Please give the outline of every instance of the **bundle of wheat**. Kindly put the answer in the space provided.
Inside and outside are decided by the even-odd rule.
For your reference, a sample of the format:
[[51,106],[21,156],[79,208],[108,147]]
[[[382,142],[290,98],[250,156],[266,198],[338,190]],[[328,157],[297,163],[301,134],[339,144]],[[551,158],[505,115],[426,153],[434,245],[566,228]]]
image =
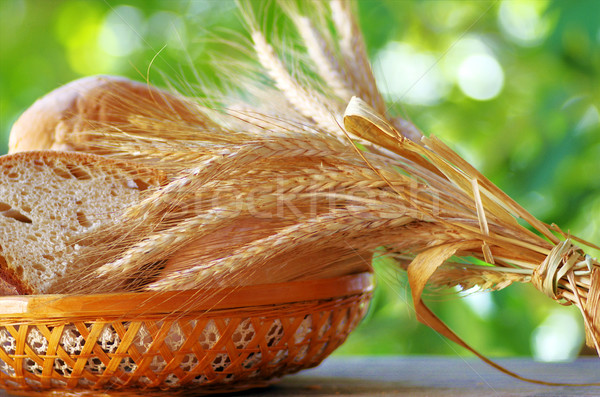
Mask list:
[[[538,220],[433,135],[425,138],[409,121],[389,116],[369,66],[362,37],[347,1],[333,0],[328,5],[319,3],[308,19],[299,6],[283,2],[283,9],[294,24],[307,52],[297,57],[308,60],[303,73],[286,65],[261,31],[251,3],[241,3],[259,64],[248,64],[247,73],[270,76],[270,83],[251,78],[238,80],[242,95],[223,93],[224,108],[198,106],[196,119],[164,118],[152,112],[152,104],[131,107],[131,113],[117,124],[107,121],[103,128],[81,132],[94,144],[83,145],[78,132],[64,137],[80,149],[141,162],[166,171],[171,181],[126,211],[120,222],[85,237],[87,250],[73,265],[69,277],[55,284],[55,293],[92,293],[112,291],[158,291],[237,286],[327,278],[370,270],[370,259],[379,246],[407,270],[416,312],[421,321],[488,361],[448,329],[420,299],[426,284],[498,290],[514,282],[528,282],[559,303],[577,305],[586,325],[587,343],[600,352],[600,264],[577,245],[595,247]],[[518,221],[525,221],[535,232]]]

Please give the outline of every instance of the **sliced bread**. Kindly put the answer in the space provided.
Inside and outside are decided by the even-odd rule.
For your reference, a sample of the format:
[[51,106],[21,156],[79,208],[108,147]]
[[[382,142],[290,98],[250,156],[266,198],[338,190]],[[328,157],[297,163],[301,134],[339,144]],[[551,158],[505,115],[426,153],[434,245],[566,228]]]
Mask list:
[[43,294],[66,273],[71,262],[78,252],[78,245],[68,243],[91,231],[117,221],[125,209],[138,201],[149,187],[159,185],[164,182],[164,176],[159,171],[132,163],[114,160],[90,154],[54,151],[33,151],[0,156],[0,276],[22,294]]

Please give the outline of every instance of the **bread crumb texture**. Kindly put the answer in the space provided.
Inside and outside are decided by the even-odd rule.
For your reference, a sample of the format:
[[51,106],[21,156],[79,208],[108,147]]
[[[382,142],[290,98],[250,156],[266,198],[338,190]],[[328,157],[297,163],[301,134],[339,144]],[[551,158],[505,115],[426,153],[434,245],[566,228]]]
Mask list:
[[76,241],[79,235],[117,220],[122,211],[140,198],[140,192],[155,184],[153,176],[143,169],[131,164],[114,161],[97,156],[63,152],[38,151],[14,154],[0,157],[0,265],[21,280],[30,293],[42,293],[67,270],[69,263],[80,247],[66,242]]

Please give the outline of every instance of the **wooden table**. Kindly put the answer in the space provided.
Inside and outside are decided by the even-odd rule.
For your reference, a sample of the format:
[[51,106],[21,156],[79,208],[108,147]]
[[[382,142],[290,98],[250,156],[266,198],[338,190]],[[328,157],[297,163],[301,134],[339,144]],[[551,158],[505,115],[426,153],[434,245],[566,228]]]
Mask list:
[[[464,396],[600,396],[600,387],[593,386],[581,387],[557,387],[537,385],[516,380],[501,373],[476,359],[465,359],[454,357],[428,357],[407,356],[403,357],[333,357],[328,359],[317,368],[304,371],[298,374],[285,377],[281,382],[266,389],[258,389],[232,395],[245,397],[260,396],[270,397],[281,396]],[[551,381],[578,382],[600,382],[600,358],[586,358],[570,363],[536,363],[529,359],[503,359],[497,360],[500,364],[524,376]],[[188,392],[183,393],[113,392],[86,392],[80,395],[85,397],[178,396],[190,397],[197,394]],[[65,396],[63,393],[47,393],[29,394],[20,395],[51,397]],[[9,396],[13,395],[0,390],[0,396]]]
[[[244,396],[366,396],[542,396],[600,396],[600,387],[564,387],[536,385],[516,380],[475,359],[405,356],[407,357],[333,357],[328,359],[320,366],[283,379],[280,383],[265,390],[243,393]],[[572,363],[536,363],[529,359],[503,359],[497,360],[501,365],[522,375],[532,378],[557,382],[600,382],[600,359],[596,358],[580,359]]]

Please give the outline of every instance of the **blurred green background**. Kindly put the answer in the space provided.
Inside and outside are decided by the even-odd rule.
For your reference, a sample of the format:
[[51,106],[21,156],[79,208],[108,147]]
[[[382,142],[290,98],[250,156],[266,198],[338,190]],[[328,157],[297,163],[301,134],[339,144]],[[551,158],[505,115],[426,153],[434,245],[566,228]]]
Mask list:
[[[359,18],[379,83],[396,112],[407,117],[428,134],[435,134],[443,139],[537,217],[599,244],[600,232],[600,0],[451,1],[365,1],[357,3]],[[209,55],[224,51],[218,31],[239,32],[243,29],[232,2],[212,0],[54,0],[1,0],[0,5],[0,153],[6,153],[10,125],[37,98],[68,81],[90,74],[119,74],[144,81],[147,73],[158,86],[165,79],[180,83],[186,94],[195,94],[186,87],[199,83],[198,74],[209,80],[219,79],[219,69],[209,69]],[[493,356],[531,355],[540,360],[567,360],[578,354],[583,342],[583,325],[576,309],[561,307],[526,285],[516,285],[499,292],[474,294],[459,300],[451,291],[431,294],[429,301],[433,310],[467,341],[486,354]],[[392,272],[383,259],[375,264],[381,270],[378,287],[370,314],[337,354],[467,354],[461,349],[416,322],[403,275]]]

